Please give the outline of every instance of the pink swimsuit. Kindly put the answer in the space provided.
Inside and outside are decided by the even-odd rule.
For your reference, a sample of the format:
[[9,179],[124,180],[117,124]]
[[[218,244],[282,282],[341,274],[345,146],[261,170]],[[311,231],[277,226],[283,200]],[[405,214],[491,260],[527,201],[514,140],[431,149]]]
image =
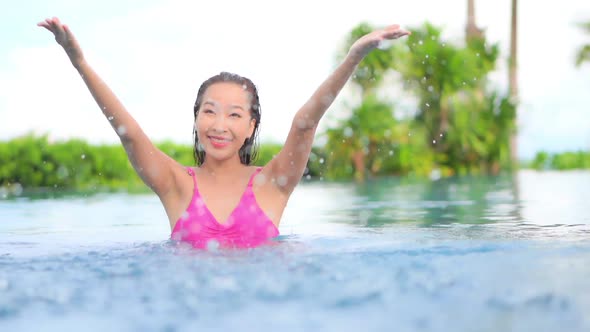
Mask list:
[[192,199],[187,209],[177,221],[171,234],[171,240],[189,242],[196,248],[206,248],[212,246],[247,248],[255,247],[269,242],[270,239],[280,235],[277,228],[261,209],[256,201],[252,188],[253,177],[263,168],[258,168],[251,177],[245,190],[237,206],[232,212],[226,222],[222,224],[218,222],[206,206],[202,197],[199,192],[193,168],[187,168],[189,174],[193,177],[194,185],[194,191]]

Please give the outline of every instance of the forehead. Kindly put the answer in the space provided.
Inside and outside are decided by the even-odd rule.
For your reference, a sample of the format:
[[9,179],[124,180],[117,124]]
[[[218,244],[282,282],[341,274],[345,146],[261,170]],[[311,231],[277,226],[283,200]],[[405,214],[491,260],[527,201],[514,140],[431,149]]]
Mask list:
[[243,86],[236,83],[228,82],[222,82],[220,83],[215,83],[208,87],[204,94],[203,102],[213,102],[217,104],[227,105],[228,104],[249,105],[251,97],[250,94]]

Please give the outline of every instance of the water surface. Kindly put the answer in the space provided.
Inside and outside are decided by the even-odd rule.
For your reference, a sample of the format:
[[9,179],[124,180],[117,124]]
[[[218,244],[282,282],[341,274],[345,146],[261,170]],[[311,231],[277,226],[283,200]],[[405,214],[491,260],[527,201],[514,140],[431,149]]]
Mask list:
[[0,200],[0,331],[124,330],[129,331],[257,330],[383,331],[590,331],[590,209],[586,203],[590,193],[590,172],[541,172],[523,171],[513,176],[460,178],[434,181],[402,179],[375,179],[364,184],[313,182],[303,183],[295,190],[284,215],[276,245],[250,250],[197,251],[168,241],[170,229],[162,207],[154,195],[105,194],[44,197],[22,197]]

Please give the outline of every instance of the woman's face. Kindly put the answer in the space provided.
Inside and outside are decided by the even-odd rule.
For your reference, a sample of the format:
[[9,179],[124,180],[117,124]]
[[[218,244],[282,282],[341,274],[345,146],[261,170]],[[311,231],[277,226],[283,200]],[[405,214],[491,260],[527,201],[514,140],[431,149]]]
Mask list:
[[234,157],[239,159],[238,151],[243,145],[245,140],[253,134],[255,126],[255,121],[251,116],[250,110],[251,106],[251,94],[239,84],[228,82],[221,82],[210,85],[205,92],[197,116],[195,125],[200,145],[205,150],[206,158],[212,158],[218,160],[223,160],[230,159]]

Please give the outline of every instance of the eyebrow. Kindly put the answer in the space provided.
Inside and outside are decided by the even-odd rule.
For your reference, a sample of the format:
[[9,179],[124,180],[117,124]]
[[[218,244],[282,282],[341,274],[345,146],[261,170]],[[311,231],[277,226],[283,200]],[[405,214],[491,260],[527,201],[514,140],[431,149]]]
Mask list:
[[[217,107],[219,105],[215,102],[210,100],[208,100],[204,102],[203,105],[208,105],[206,104],[213,106],[213,107]],[[243,107],[237,104],[233,104],[229,106],[233,109],[234,108],[242,109],[240,110],[244,111]]]

